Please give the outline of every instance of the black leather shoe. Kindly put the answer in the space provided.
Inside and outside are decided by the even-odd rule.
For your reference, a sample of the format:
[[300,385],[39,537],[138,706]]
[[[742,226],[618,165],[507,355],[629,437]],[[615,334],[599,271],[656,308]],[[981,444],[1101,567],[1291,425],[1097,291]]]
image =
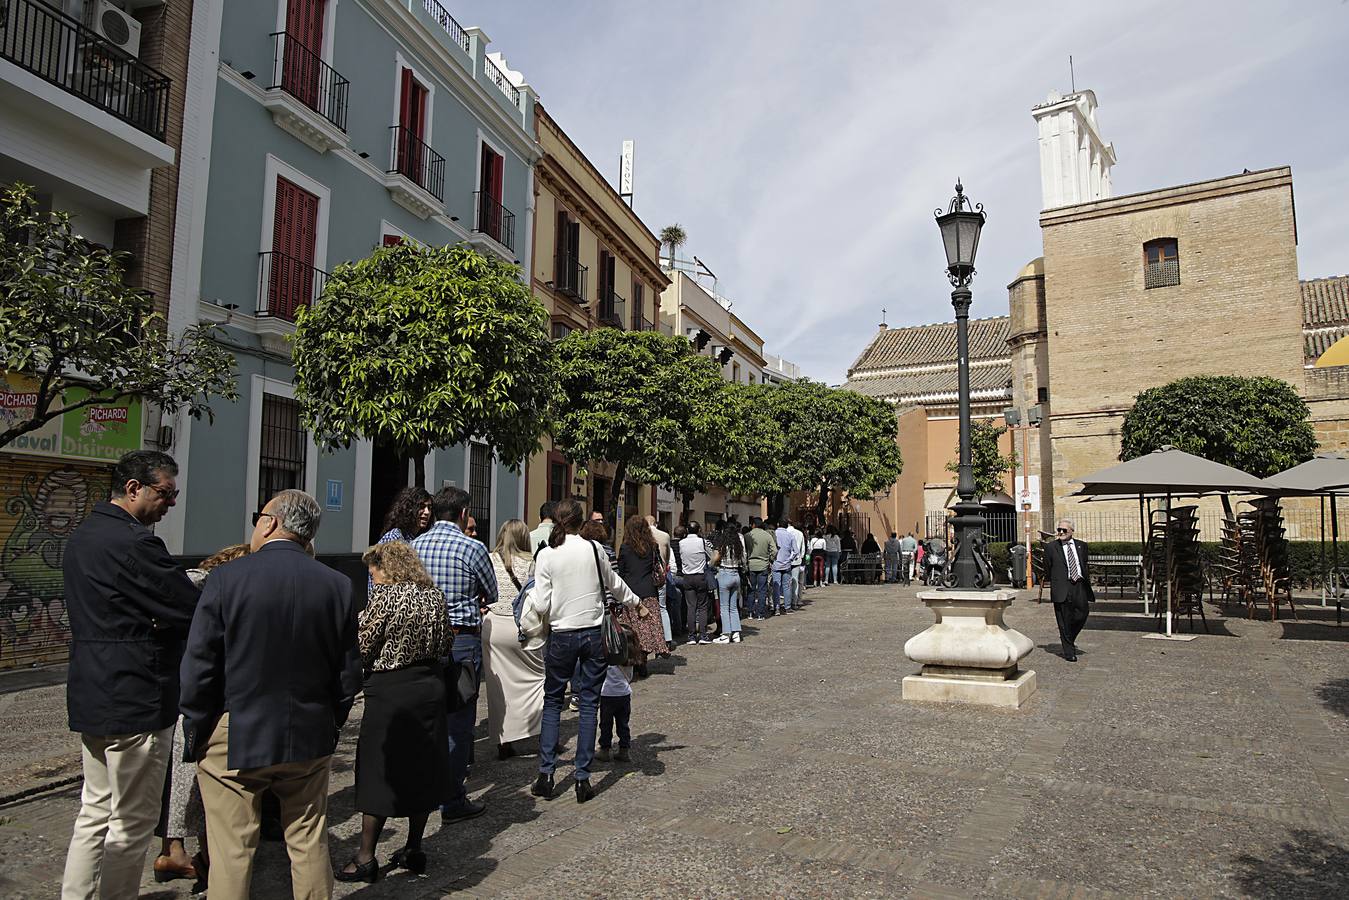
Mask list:
[[530,794],[549,800],[553,799],[554,785],[553,775],[540,772],[531,788]]
[[1077,657],[1075,653],[1071,651],[1067,651],[1064,656],[1064,659],[1069,662],[1077,662]]
[[344,882],[358,882],[375,883],[380,878],[380,868],[377,858],[372,858],[368,863],[358,864],[354,858],[347,864],[356,866],[354,871],[347,872],[345,866],[334,873],[336,880]]
[[465,799],[463,803],[452,807],[443,807],[441,812],[442,818],[442,823],[446,823],[470,819],[484,814],[486,810],[486,803]]
[[390,866],[398,868],[403,868],[418,875],[425,874],[427,859],[426,854],[420,849],[414,850],[404,847],[393,854],[390,859]]
[[498,745],[498,760],[504,760],[513,757],[517,755],[510,743],[503,743]]
[[579,780],[575,782],[575,788],[576,798],[578,803],[584,803],[595,797],[595,792],[589,780]]

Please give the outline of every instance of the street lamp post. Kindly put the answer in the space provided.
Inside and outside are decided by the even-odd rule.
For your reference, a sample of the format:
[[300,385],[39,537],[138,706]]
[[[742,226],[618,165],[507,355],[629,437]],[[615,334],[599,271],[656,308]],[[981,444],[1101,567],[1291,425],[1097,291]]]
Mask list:
[[975,273],[974,263],[981,230],[986,219],[982,204],[971,204],[958,180],[955,186],[956,194],[945,213],[938,209],[934,213],[941,233],[947,259],[947,276],[954,288],[951,296],[956,318],[957,332],[959,415],[959,461],[956,491],[960,501],[953,507],[956,514],[953,520],[957,546],[953,567],[956,589],[967,590],[991,587],[991,583],[981,584],[974,546],[980,541],[985,523],[981,504],[977,501],[971,454],[971,424],[968,345],[968,320],[972,297],[969,286]]

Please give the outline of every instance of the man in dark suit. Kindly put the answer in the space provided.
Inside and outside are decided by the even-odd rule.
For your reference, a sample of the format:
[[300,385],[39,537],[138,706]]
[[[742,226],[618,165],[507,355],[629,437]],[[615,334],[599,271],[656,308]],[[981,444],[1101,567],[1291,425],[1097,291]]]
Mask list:
[[81,736],[84,780],[82,798],[67,857],[62,889],[63,899],[136,896],[146,854],[160,810],[178,705],[178,664],[199,594],[183,570],[172,560],[163,542],[149,529],[175,505],[177,465],[169,455],[156,451],[135,451],[125,454],[113,469],[112,502],[99,502],[71,536],[63,555],[64,588],[71,631],[67,698],[69,727]]
[[279,800],[296,898],[330,897],[334,888],[326,825],[330,759],[361,682],[356,612],[350,579],[307,555],[306,548],[318,530],[321,508],[311,496],[296,489],[279,492],[254,518],[250,555],[214,569],[206,584],[183,659],[181,702],[189,754],[198,761],[198,778],[206,814],[210,865],[208,890],[213,900],[246,900],[259,835],[261,794],[269,789]]
[[1089,553],[1087,544],[1074,538],[1074,526],[1071,520],[1063,519],[1056,526],[1056,540],[1048,543],[1045,549],[1045,566],[1064,656],[1067,661],[1075,662],[1077,653],[1075,642],[1088,617],[1088,603],[1095,600],[1089,573]]

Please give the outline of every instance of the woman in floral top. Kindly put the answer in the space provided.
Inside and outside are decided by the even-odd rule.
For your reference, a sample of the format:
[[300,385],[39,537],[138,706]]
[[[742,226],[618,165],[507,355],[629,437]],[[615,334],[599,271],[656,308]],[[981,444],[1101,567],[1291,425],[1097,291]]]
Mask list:
[[441,805],[448,793],[448,747],[445,688],[441,659],[449,655],[452,638],[444,596],[432,581],[409,544],[395,540],[369,548],[363,556],[374,585],[367,604],[359,619],[358,641],[366,676],[364,691],[365,700],[356,759],[356,808],[363,813],[360,847],[355,857],[336,873],[337,880],[374,882],[381,872],[374,853],[382,829],[388,817],[409,818],[408,844],[391,857],[390,863],[422,874],[427,862],[420,844],[429,813]]

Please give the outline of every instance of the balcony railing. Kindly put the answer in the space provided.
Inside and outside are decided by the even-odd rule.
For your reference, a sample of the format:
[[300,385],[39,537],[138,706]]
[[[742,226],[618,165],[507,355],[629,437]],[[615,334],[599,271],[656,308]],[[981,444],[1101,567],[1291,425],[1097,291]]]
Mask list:
[[298,39],[283,32],[271,34],[274,44],[274,54],[271,89],[281,89],[345,132],[346,126],[349,82]]
[[509,80],[497,65],[490,58],[483,56],[484,71],[490,81],[496,85],[510,100],[514,106],[519,106],[520,91]]
[[437,0],[423,0],[424,9],[451,37],[453,41],[463,48],[466,53],[471,53],[469,39],[463,28]]
[[588,268],[580,263],[578,255],[565,252],[557,252],[555,259],[555,275],[554,290],[581,303],[585,302],[587,286]]
[[70,17],[37,0],[10,0],[0,4],[0,56],[161,141],[165,138],[171,79],[141,62]]
[[631,330],[636,331],[653,331],[657,329],[655,323],[634,311],[631,326]]
[[514,251],[514,236],[515,216],[491,194],[485,191],[479,191],[474,193],[474,204],[476,212],[475,231],[485,234],[510,250]]
[[321,295],[328,277],[327,273],[279,251],[260,253],[257,316],[279,318],[293,322],[298,308],[311,304]]
[[673,337],[674,333],[674,327],[670,322],[663,320],[658,325],[659,332],[666,336]]
[[1167,286],[1180,285],[1179,263],[1178,259],[1162,260],[1145,262],[1144,278],[1145,282],[1145,289]]
[[623,325],[626,300],[612,290],[606,295],[602,295],[599,302],[598,319],[603,324],[622,329]]
[[432,195],[438,201],[442,201],[445,169],[445,161],[443,157],[418,138],[414,132],[404,125],[391,126],[392,146],[389,173],[402,175]]

